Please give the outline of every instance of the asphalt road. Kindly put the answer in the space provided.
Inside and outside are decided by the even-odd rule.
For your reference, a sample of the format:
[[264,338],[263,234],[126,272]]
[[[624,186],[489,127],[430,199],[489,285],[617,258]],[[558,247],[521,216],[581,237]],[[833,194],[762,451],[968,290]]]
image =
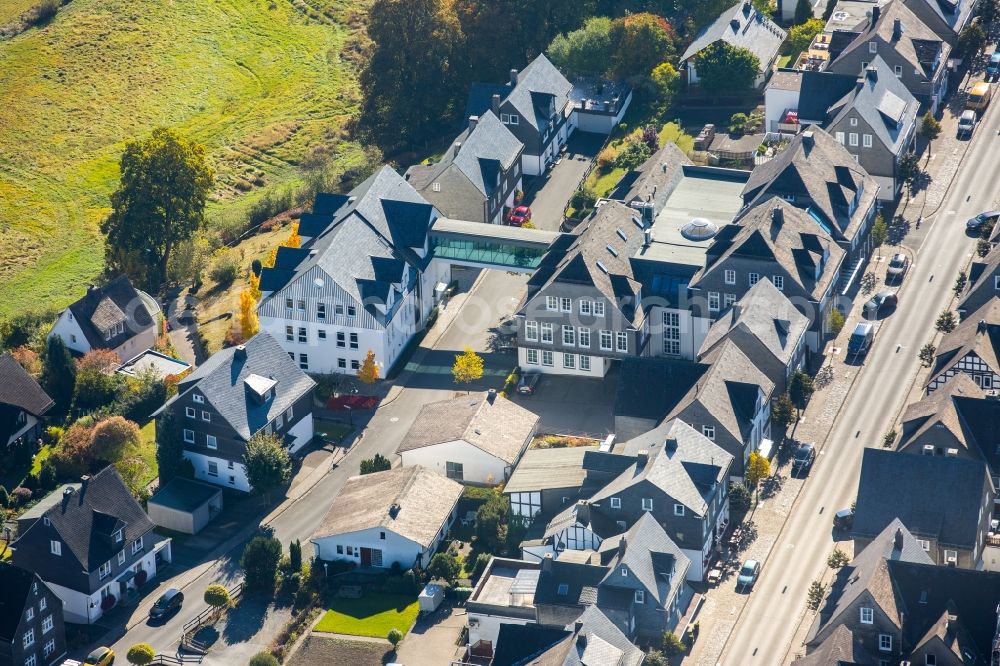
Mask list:
[[[975,242],[963,232],[966,219],[992,206],[1000,181],[999,139],[1000,113],[994,104],[979,127],[939,211],[926,224],[930,225],[902,289],[899,309],[879,329],[876,341],[824,447],[766,563],[750,599],[729,638],[721,663],[726,666],[782,664],[804,648],[791,644],[804,611],[808,585],[823,574],[827,557],[835,546],[831,514],[850,505],[856,496],[863,446],[880,446],[882,437],[902,408],[919,367],[917,352],[932,337],[935,318],[950,303],[955,277],[971,258]],[[960,159],[958,154],[937,159]]]

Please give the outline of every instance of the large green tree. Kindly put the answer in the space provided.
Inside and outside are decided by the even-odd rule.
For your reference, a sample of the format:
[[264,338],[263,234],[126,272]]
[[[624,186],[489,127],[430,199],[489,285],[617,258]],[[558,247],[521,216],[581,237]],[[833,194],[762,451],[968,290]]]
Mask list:
[[721,41],[710,45],[697,56],[696,69],[702,87],[708,92],[727,92],[747,90],[753,87],[759,73],[760,63],[758,57],[747,49],[733,46]]
[[275,435],[262,432],[257,432],[247,443],[244,454],[243,460],[248,480],[254,493],[263,496],[266,502],[269,497],[270,491],[288,481],[291,471],[291,463],[286,449]]
[[64,413],[69,409],[74,391],[76,374],[75,363],[70,353],[61,337],[53,335],[48,338],[42,358],[42,371],[40,384],[55,403],[57,411]]
[[650,13],[638,13],[628,15],[614,23],[611,35],[615,48],[611,64],[611,73],[619,78],[648,77],[658,65],[673,58],[676,54],[674,30],[665,19]]
[[171,129],[157,128],[145,140],[128,142],[120,160],[121,179],[118,187],[111,197],[112,213],[102,222],[101,229],[106,236],[106,262],[113,271],[124,272],[153,290],[159,288],[166,274],[171,251],[175,244],[190,239],[203,222],[205,205],[213,184],[213,173],[202,146],[181,136]]
[[172,411],[167,409],[156,420],[155,426],[156,438],[156,458],[158,466],[159,482],[161,487],[177,476],[184,476],[185,462],[183,455],[183,446],[180,433],[175,421]]
[[554,65],[567,75],[603,75],[608,70],[614,48],[611,34],[613,23],[610,18],[601,16],[588,19],[583,27],[568,33],[557,35],[547,50],[547,55]]
[[245,582],[250,588],[265,591],[272,591],[282,553],[281,543],[277,538],[266,536],[256,536],[247,543],[241,556],[240,565],[244,572]]

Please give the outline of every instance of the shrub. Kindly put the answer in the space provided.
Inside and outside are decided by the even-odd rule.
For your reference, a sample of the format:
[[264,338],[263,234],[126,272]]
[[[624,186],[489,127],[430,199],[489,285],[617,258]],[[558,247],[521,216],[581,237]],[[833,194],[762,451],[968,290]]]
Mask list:
[[731,485],[730,494],[730,506],[733,511],[742,512],[749,510],[752,502],[752,497],[750,491],[742,483],[735,483]]
[[476,558],[471,571],[471,578],[474,583],[478,581],[484,572],[489,563],[491,556],[486,553],[480,553]]
[[619,155],[619,150],[614,146],[608,145],[598,153],[596,160],[597,168],[602,171],[606,171],[613,167]]
[[217,608],[228,608],[232,603],[229,592],[223,585],[217,584],[211,584],[205,589],[204,596],[204,601],[210,606]]
[[387,635],[387,639],[392,645],[395,650],[403,638],[403,634],[400,630],[396,628],[392,628]]
[[660,650],[651,649],[646,654],[643,664],[646,666],[669,666],[669,663],[665,655]]
[[249,666],[279,666],[279,662],[275,655],[266,651],[261,651],[252,657],[249,662]]
[[846,553],[839,548],[835,548],[828,558],[827,563],[831,569],[839,569],[847,565],[850,560]]
[[665,631],[662,636],[662,648],[664,654],[667,658],[681,655],[686,651],[686,647],[678,636],[673,631]]
[[137,666],[145,666],[153,661],[156,655],[155,650],[148,644],[144,643],[140,643],[132,646],[128,651],[126,657],[129,662]]
[[216,282],[220,287],[225,287],[233,283],[239,275],[240,269],[239,259],[237,253],[230,251],[225,251],[220,253],[212,267],[209,274],[212,280]]
[[281,542],[273,537],[256,536],[245,546],[240,562],[244,571],[246,584],[250,587],[261,590],[272,590],[282,550]]
[[296,573],[302,571],[302,548],[299,539],[289,544],[289,562],[291,570]]
[[9,503],[14,508],[23,506],[32,499],[33,494],[31,490],[22,486],[18,486],[11,492]]
[[461,565],[457,557],[450,553],[437,553],[432,558],[427,568],[427,573],[433,578],[439,578],[445,580],[450,583],[456,580],[461,570]]
[[642,164],[651,156],[652,152],[647,144],[640,140],[630,139],[625,147],[619,154],[615,161],[615,166],[629,171],[636,169]]
[[114,607],[116,603],[116,598],[113,594],[109,594],[102,599],[101,603],[101,607],[102,611],[107,611]]

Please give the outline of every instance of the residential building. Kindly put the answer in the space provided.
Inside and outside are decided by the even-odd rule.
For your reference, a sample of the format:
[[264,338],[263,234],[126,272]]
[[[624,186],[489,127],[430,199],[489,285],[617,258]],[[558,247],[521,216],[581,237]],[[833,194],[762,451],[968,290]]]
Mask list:
[[506,84],[472,83],[464,117],[480,116],[491,110],[525,147],[521,156],[523,174],[531,176],[543,174],[555,160],[575,128],[574,103],[571,97],[572,85],[543,54],[539,54],[526,68],[519,72],[515,69],[510,69],[510,78]]
[[771,199],[779,198],[802,210],[825,235],[832,237],[846,253],[839,288],[843,291],[852,284],[871,251],[870,230],[874,223],[879,186],[834,137],[818,127],[810,126],[792,140],[788,147],[773,159],[755,168],[743,192],[744,207],[751,208]]
[[503,223],[507,213],[515,204],[515,192],[523,189],[521,177],[521,156],[523,145],[491,110],[480,116],[470,116],[468,128],[459,135],[437,164],[411,166],[406,172],[405,178],[416,191],[446,217],[462,220],[495,224]]
[[707,358],[726,341],[730,341],[748,357],[754,359],[754,363],[774,384],[774,393],[778,395],[785,393],[790,376],[804,365],[806,358],[806,337],[810,322],[806,316],[799,312],[785,294],[776,288],[769,277],[763,277],[713,323],[698,353],[698,359]]
[[[534,601],[535,592],[540,574],[542,563],[496,557],[492,557],[475,586],[466,603],[469,649],[473,655],[489,658],[493,656],[498,648],[498,637],[502,629],[514,625],[526,625],[534,632],[543,630],[538,623]],[[574,620],[567,620],[561,627]]]
[[171,560],[171,540],[153,533],[154,526],[140,505],[133,497],[113,466],[108,466],[92,477],[83,477],[79,490],[67,485],[59,492],[62,499],[14,541],[12,563],[37,574],[63,603],[63,617],[68,622],[91,625],[120,601],[137,597],[136,588],[155,577],[159,566]]
[[0,563],[0,587],[4,592],[0,597],[0,666],[47,666],[60,662],[66,653],[66,645],[62,602],[34,572],[6,563]]
[[632,100],[632,89],[626,82],[620,81],[597,80],[586,78],[575,78],[570,95],[572,109],[571,122],[579,131],[602,134],[610,134],[623,118]]
[[588,481],[588,473],[584,466],[584,457],[588,451],[596,451],[597,447],[532,448],[525,452],[504,486],[503,492],[509,499],[512,514],[526,519],[530,522],[540,519],[551,518],[556,512],[561,511],[580,498],[586,498],[599,487],[595,481]]
[[937,348],[936,355],[926,387],[929,394],[943,385],[958,372],[963,372],[969,375],[977,385],[985,390],[1000,388],[1000,360],[997,355],[1000,350],[1000,299],[993,299],[971,316],[967,316],[954,330],[944,336]]
[[915,16],[941,39],[946,42],[954,49],[957,45],[959,35],[971,20],[977,3],[970,0],[956,0],[952,2],[939,3],[933,0],[903,0],[904,4]]
[[439,213],[391,168],[386,165],[347,195],[318,194],[311,213],[303,215],[298,229],[303,241],[301,248],[279,248],[274,267],[263,269],[260,284],[263,296],[258,306],[261,330],[269,332],[305,371],[322,374],[356,374],[370,350],[385,375],[408,343],[424,325],[435,304],[435,285],[446,281],[447,264],[432,262],[428,231]]
[[935,113],[947,93],[948,79],[948,60],[952,47],[920,20],[903,1],[893,1],[881,6],[875,4],[865,21],[850,31],[836,31],[831,39],[827,71],[856,76],[863,74],[876,55],[880,56],[923,107]]
[[758,11],[749,0],[742,1],[722,12],[716,20],[702,29],[697,35],[680,58],[680,66],[685,73],[689,85],[697,85],[700,80],[697,68],[699,54],[713,44],[723,43],[750,51],[758,58],[759,64],[758,76],[753,84],[758,87],[762,86],[771,73],[780,54],[780,47],[787,36],[786,32],[775,23],[766,15]]
[[269,334],[260,333],[241,345],[220,350],[178,383],[178,392],[155,415],[171,411],[175,429],[183,441],[183,456],[193,464],[196,479],[246,492],[251,490],[243,461],[247,443],[258,432],[273,434],[283,441],[291,454],[313,440],[313,391],[315,384]]
[[41,436],[43,428],[42,418],[55,404],[39,385],[9,353],[0,354],[0,445],[10,446],[27,442],[32,443]]
[[531,441],[538,423],[538,416],[492,391],[465,395],[423,406],[397,449],[404,467],[419,465],[462,483],[491,485],[505,482]]
[[524,370],[582,376],[603,377],[614,361],[641,355],[646,339],[646,325],[641,300],[641,285],[634,279],[630,258],[644,242],[644,228],[634,209],[610,200],[602,205],[570,234],[564,234],[555,241],[528,282],[527,295],[517,313],[519,366]]
[[87,294],[62,311],[48,336],[59,336],[72,353],[81,355],[96,349],[107,349],[115,352],[124,363],[155,345],[158,332],[155,316],[160,315],[154,299],[135,290],[127,276],[120,276],[103,286],[88,285]]
[[[987,466],[983,461],[947,456],[913,455],[880,449],[866,448],[863,455],[852,535],[856,551],[866,546],[896,518],[918,539],[932,561],[938,564],[972,568],[980,567],[986,536],[992,516],[995,491]],[[907,497],[906,502],[886,501],[886,498]]]
[[389,568],[396,563],[405,568],[426,567],[455,520],[457,503],[463,491],[460,484],[421,466],[398,468],[350,478],[334,499],[326,516],[311,538],[317,560],[345,560],[366,568]]
[[975,256],[968,272],[968,279],[956,309],[962,320],[972,317],[986,305],[995,302],[1000,293],[1000,251],[994,247],[986,257],[980,260]]

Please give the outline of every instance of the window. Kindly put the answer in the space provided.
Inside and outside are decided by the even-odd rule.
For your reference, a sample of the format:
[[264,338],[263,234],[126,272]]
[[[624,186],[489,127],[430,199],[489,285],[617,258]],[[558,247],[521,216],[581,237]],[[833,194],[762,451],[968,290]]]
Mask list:
[[653,502],[652,498],[642,498],[641,502],[642,510],[645,511],[653,511]]
[[45,644],[43,650],[43,656],[46,658],[50,657],[55,650],[56,646],[55,643],[55,639],[49,639]]
[[293,309],[293,299],[289,298],[285,298],[285,307],[290,310]]
[[191,407],[186,407],[185,409],[185,413],[188,418],[196,418],[196,412],[195,408]]
[[286,341],[290,342],[294,342],[294,328],[291,326],[286,326],[285,331]]
[[42,624],[42,632],[43,634],[47,633],[52,630],[53,626],[53,619],[51,615],[44,617]]
[[605,317],[605,306],[604,302],[600,301],[595,301],[593,305],[594,315],[598,317]]
[[360,362],[356,359],[352,359],[351,362],[351,369],[354,370],[359,370],[360,368]]
[[735,270],[727,269],[724,272],[724,278],[726,284],[731,284],[731,285],[736,283],[736,274]]
[[850,117],[850,126],[855,127],[853,126],[857,126],[857,118],[852,117],[851,119]]
[[184,429],[183,434],[184,441],[187,443],[195,443],[195,435],[193,430],[188,429]]
[[835,137],[836,141],[840,143],[842,146],[845,142],[845,133],[840,131],[836,131],[838,132],[835,132]]
[[192,398],[193,402],[200,404],[204,404],[204,396],[203,396],[199,394],[192,394]]
[[24,648],[28,648],[34,644],[34,629],[30,629],[24,633],[22,640],[23,646]]
[[131,551],[133,556],[143,550],[143,537],[139,537],[132,545]]
[[516,114],[510,114],[509,119],[509,124],[512,125],[518,125],[519,123],[519,116]]
[[541,332],[541,342],[551,344],[553,341],[553,324],[549,323],[542,323],[540,328]]
[[233,461],[228,461],[227,464],[227,468],[231,470],[234,469],[234,465]]
[[897,64],[894,68],[894,73],[897,78],[901,78],[902,74],[902,67],[898,65]]
[[680,355],[680,315],[676,312],[665,312],[663,314],[663,339],[664,353],[670,355]]
[[578,330],[578,345],[581,347],[590,348],[590,329],[581,326]]
[[575,346],[575,328],[572,326],[563,325],[562,328],[562,341],[563,345],[570,346]]
[[213,449],[217,449],[217,440],[216,436],[210,435],[206,435],[206,444],[207,448]]
[[207,464],[207,473],[209,476],[216,477],[218,476],[218,463],[210,460]]
[[323,340],[327,339],[327,333],[325,329],[318,329],[317,332],[318,339]]
[[334,314],[337,315],[344,315],[344,308],[343,304],[334,304]]
[[557,590],[557,594],[560,596],[564,596],[568,595],[568,583],[559,583]]
[[432,190],[435,192],[439,192],[441,191],[441,187],[440,182],[436,181],[432,183]]
[[346,338],[345,333],[341,332],[336,332],[336,346],[339,348],[346,348]]
[[612,348],[612,332],[605,330],[601,330],[599,334],[600,340],[600,349],[606,351],[610,351]]
[[338,368],[341,369],[346,369],[347,365],[346,364],[346,359],[344,358],[338,358]]
[[124,549],[122,549],[118,554],[117,558],[118,560],[118,564],[120,565],[124,564],[124,563],[126,559],[126,554]]
[[[45,597],[42,597],[39,601],[39,609],[40,611],[44,611],[47,607],[47,601]],[[37,583],[33,585],[33,589],[37,584]],[[33,590],[37,593],[37,589]]]
[[30,606],[27,610],[25,615],[26,621],[32,621],[34,618],[35,613],[34,612],[34,608]]
[[853,147],[858,146],[858,135],[855,131],[848,134],[849,141],[849,145]]
[[580,355],[579,359],[580,363],[580,371],[591,372],[591,360],[590,356],[584,355]]
[[736,298],[735,294],[731,293],[725,293],[723,296],[723,307],[727,308],[735,303]]
[[583,299],[579,302],[579,310],[580,314],[591,315],[593,309],[592,307],[593,303],[589,300]]
[[925,654],[925,666],[937,666],[936,655],[931,653]]
[[560,300],[560,309],[562,312],[569,313],[572,311],[572,299],[567,297],[562,297]]
[[879,634],[879,651],[892,651],[892,636],[889,634]]
[[103,580],[105,578],[109,576],[111,572],[111,561],[107,561],[99,567],[99,578]]
[[534,321],[527,321],[525,324],[525,338],[527,341],[531,341],[535,342],[538,341],[538,322]]
[[873,608],[869,607],[860,607],[860,622],[863,624],[873,624],[874,616],[874,612]]
[[462,463],[446,462],[446,474],[447,478],[459,481],[463,480],[464,471]]
[[553,367],[553,353],[547,350],[543,350],[541,358],[542,358],[542,366]]
[[868,134],[864,134],[862,137],[863,147],[868,148],[872,148],[873,142],[872,135]]
[[355,317],[356,315],[356,306],[352,305],[348,305],[347,308],[347,316],[350,317]]
[[307,331],[305,327],[298,327],[298,343],[307,343]]
[[861,72],[863,73],[867,70],[869,63],[866,61],[861,61]]
[[759,281],[760,277],[758,273],[748,273],[748,284],[752,287]]
[[306,312],[306,305],[305,300],[301,299],[300,298],[297,302],[297,309],[302,312]]
[[616,332],[616,351],[621,352],[628,352],[628,336],[626,332]]
[[928,540],[916,538],[918,544],[924,551],[929,552],[930,548],[930,544]]
[[349,349],[359,349],[359,337],[357,333],[353,332],[349,334]]
[[622,577],[628,577],[629,573],[627,568],[623,566],[620,569],[620,573]]
[[877,43],[873,40],[868,43],[870,53],[876,53],[877,51]]
[[546,296],[546,310],[551,311],[558,311],[558,299],[553,296]]
[[308,361],[308,355],[304,353],[299,356],[299,363],[300,369],[305,370],[309,370]]
[[538,349],[526,349],[526,363],[533,365],[538,365],[539,361],[538,356]]
[[121,543],[123,539],[123,533],[121,529],[119,529],[113,535],[115,543]]
[[784,280],[783,276],[779,275],[772,275],[772,282],[779,291],[783,289]]
[[720,294],[717,292],[708,292],[708,307],[710,312],[718,312],[720,308]]
[[702,434],[709,439],[714,441],[715,437],[715,427],[711,425],[702,425]]
[[25,661],[25,666],[36,666],[36,655],[32,654],[28,656],[28,657]]
[[285,415],[285,417],[290,423],[292,419],[294,414],[294,405],[292,405],[286,410]]
[[336,547],[336,553],[339,555],[345,554],[344,553],[343,545],[338,544]]
[[563,356],[563,367],[567,369],[575,369],[576,365],[576,354],[564,353]]
[[611,508],[616,509],[621,509],[621,497],[610,497],[610,504]]
[[945,561],[946,564],[957,563],[957,551],[953,550],[946,550],[944,551]]
[[673,511],[675,516],[685,516],[685,506],[682,504],[676,504],[675,502]]
[[210,412],[202,410],[201,415],[201,419],[206,422],[210,422],[211,420],[211,416]]
[[317,319],[322,320],[326,319],[326,303],[317,303],[316,307],[317,309],[316,313]]
[[644,590],[634,590],[634,599],[635,603],[640,604],[644,604]]

